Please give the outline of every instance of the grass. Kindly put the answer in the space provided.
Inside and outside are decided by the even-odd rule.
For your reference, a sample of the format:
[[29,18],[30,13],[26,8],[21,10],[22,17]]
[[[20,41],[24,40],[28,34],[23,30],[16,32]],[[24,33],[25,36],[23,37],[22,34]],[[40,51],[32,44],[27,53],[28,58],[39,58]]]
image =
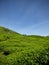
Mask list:
[[22,35],[18,33],[3,27],[0,27],[0,65],[49,65],[49,36],[43,37],[45,36],[28,35]]

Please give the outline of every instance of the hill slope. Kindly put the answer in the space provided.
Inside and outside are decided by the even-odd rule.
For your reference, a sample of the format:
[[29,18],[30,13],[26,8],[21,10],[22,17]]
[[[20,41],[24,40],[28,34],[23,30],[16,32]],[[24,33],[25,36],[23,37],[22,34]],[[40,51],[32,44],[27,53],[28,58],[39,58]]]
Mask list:
[[0,27],[0,65],[48,65],[49,63],[49,36],[46,37],[33,35],[28,36],[26,35],[22,35],[13,31],[3,27]]

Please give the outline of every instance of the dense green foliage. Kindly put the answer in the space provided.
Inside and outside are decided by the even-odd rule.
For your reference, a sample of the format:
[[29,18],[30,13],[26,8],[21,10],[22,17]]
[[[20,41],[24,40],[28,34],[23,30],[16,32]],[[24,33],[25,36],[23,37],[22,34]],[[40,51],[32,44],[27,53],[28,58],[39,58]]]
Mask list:
[[18,33],[15,32],[3,27],[0,27],[0,65],[49,65],[49,36],[43,37],[43,36],[29,35],[22,35]]

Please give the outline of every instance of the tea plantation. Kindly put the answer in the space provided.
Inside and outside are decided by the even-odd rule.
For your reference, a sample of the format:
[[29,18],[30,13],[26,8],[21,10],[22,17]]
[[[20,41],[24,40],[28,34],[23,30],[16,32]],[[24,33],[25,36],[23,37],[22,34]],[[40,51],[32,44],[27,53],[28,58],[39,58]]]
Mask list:
[[30,35],[22,35],[18,33],[3,27],[0,27],[0,65],[49,65],[49,36],[44,36],[46,37],[42,36]]

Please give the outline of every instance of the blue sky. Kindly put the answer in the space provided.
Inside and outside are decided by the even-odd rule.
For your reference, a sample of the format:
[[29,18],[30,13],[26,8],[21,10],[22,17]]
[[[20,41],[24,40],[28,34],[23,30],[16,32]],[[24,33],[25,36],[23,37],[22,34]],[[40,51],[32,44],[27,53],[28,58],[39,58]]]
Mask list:
[[0,26],[3,26],[11,29],[22,34],[33,35],[49,35],[49,0],[0,0]]

